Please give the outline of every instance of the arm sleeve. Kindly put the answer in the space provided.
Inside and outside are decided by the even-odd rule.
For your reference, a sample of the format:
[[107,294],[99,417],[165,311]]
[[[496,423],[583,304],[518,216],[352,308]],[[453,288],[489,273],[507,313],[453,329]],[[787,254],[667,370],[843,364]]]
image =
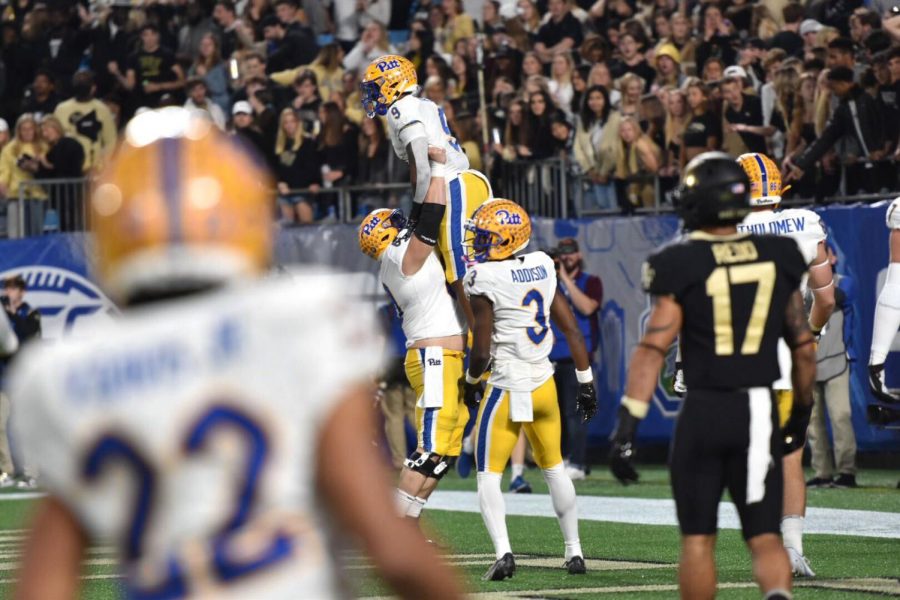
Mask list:
[[821,134],[815,141],[795,162],[796,166],[802,170],[806,170],[810,167],[824,155],[844,133],[845,129],[845,120],[843,117],[843,111],[847,110],[845,106],[841,105],[836,111],[831,120],[829,120]]
[[482,296],[488,299],[492,304],[496,302],[496,297],[494,293],[494,286],[489,275],[489,270],[479,268],[479,265],[474,265],[466,274],[464,280],[465,292],[467,296]]

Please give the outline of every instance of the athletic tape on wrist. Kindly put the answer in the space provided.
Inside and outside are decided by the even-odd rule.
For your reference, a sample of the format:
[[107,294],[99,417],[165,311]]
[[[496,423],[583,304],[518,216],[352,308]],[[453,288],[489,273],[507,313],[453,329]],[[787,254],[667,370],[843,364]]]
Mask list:
[[437,163],[433,161],[429,161],[431,172],[431,178],[445,178],[445,165],[441,163]]
[[480,381],[480,377],[474,377],[467,371],[465,375],[465,380],[467,384],[472,385],[476,384]]
[[645,418],[649,410],[649,402],[644,402],[630,397],[624,394],[621,401],[621,405],[626,408],[631,415],[638,419],[641,419]]
[[593,383],[593,376],[591,367],[589,367],[582,371],[577,369],[575,370],[576,376],[578,383],[582,384],[589,383]]

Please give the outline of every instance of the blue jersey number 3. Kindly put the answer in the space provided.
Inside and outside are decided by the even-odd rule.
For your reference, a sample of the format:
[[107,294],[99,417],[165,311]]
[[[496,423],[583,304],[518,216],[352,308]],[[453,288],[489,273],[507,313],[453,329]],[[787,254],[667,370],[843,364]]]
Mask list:
[[549,329],[547,324],[544,306],[544,299],[538,290],[532,289],[523,297],[522,306],[528,306],[535,303],[535,322],[537,326],[528,327],[526,331],[529,338],[534,344],[540,344],[545,338]]

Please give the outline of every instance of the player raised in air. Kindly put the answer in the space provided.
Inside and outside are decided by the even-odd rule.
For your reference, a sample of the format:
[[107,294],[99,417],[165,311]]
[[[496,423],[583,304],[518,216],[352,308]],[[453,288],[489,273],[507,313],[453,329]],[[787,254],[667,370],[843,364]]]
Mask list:
[[465,346],[465,325],[461,312],[448,290],[441,265],[434,249],[446,207],[445,187],[443,181],[443,164],[432,161],[429,188],[420,211],[419,222],[412,236],[403,235],[408,226],[399,210],[377,209],[365,218],[359,228],[359,244],[363,253],[380,262],[380,279],[400,314],[408,348],[405,363],[406,376],[417,397],[416,416],[418,447],[406,460],[399,480],[397,494],[400,513],[406,517],[418,518],[430,495],[460,454],[464,429],[469,415],[459,395],[459,383],[463,375],[463,361]]
[[884,364],[900,325],[900,198],[896,198],[890,205],[886,214],[886,224],[891,231],[889,240],[890,260],[884,284],[878,297],[873,320],[873,330],[869,364],[869,375],[870,389],[877,399],[892,404],[900,403],[900,397],[889,390],[885,383]]
[[476,397],[477,387],[490,362],[490,373],[480,406],[476,426],[476,455],[478,495],[482,516],[493,543],[497,559],[483,578],[487,580],[501,580],[513,576],[516,568],[505,521],[505,506],[500,485],[503,472],[523,427],[533,450],[534,460],[542,470],[562,532],[565,545],[565,567],[570,574],[583,574],[586,570],[579,538],[575,488],[565,470],[561,453],[561,422],[552,365],[548,357],[554,342],[549,319],[564,333],[572,353],[579,385],[577,404],[587,422],[595,413],[597,405],[591,368],[583,337],[566,300],[557,293],[557,281],[552,258],[540,251],[518,255],[530,243],[531,221],[525,210],[510,200],[495,199],[484,204],[475,212],[468,226],[473,264],[466,275],[465,286],[475,317],[472,348],[466,377],[465,398],[470,404]]
[[472,318],[461,287],[461,282],[466,270],[466,255],[462,244],[465,225],[468,219],[479,206],[492,196],[490,184],[484,175],[469,168],[469,160],[452,134],[443,110],[430,100],[418,97],[419,89],[415,67],[408,59],[397,55],[387,55],[376,59],[368,66],[360,86],[363,108],[369,118],[386,117],[392,145],[397,156],[409,164],[411,183],[413,187],[413,203],[409,220],[409,232],[414,231],[419,221],[424,199],[432,176],[428,153],[429,146],[446,152],[443,177],[445,188],[447,209],[439,230],[437,245],[443,265],[447,282],[452,284],[468,320]]
[[16,598],[33,599],[78,598],[79,577],[89,541],[111,541],[118,547],[126,597],[261,599],[298,597],[333,598],[345,596],[346,582],[332,553],[331,527],[355,537],[391,586],[407,598],[461,598],[459,583],[413,524],[396,516],[386,470],[370,446],[375,434],[370,388],[361,383],[375,372],[380,352],[367,311],[332,274],[299,274],[293,279],[261,279],[270,266],[274,186],[255,161],[202,117],[178,107],[143,113],[128,124],[122,146],[96,184],[88,204],[95,243],[94,276],[124,310],[123,318],[85,337],[26,349],[13,374],[14,421],[26,453],[36,461],[49,496],[40,503],[26,546]]
[[[727,153],[708,152],[688,163],[676,195],[689,236],[651,256],[643,267],[643,288],[652,296],[653,306],[644,335],[633,353],[614,437],[611,469],[618,479],[633,471],[631,457],[637,425],[645,416],[669,347],[680,332],[687,392],[679,415],[670,458],[671,481],[682,538],[679,583],[682,599],[712,599],[716,592],[715,550],[718,508],[723,490],[727,488],[740,516],[743,536],[752,555],[754,576],[767,600],[791,599],[791,565],[779,536],[782,502],[782,453],[802,447],[813,399],[815,348],[799,288],[808,264],[792,241],[779,237],[738,233],[737,225],[749,211],[749,178]],[[794,401],[782,436],[779,431],[778,413],[771,386],[779,376],[778,341],[783,336],[791,349]]]
[[[783,194],[781,175],[776,164],[764,154],[750,153],[739,156],[737,160],[750,180],[750,204],[753,210],[738,226],[738,232],[779,235],[795,240],[808,267],[808,274],[801,283],[801,292],[808,286],[813,299],[808,318],[811,330],[817,335],[827,323],[835,306],[833,273],[826,249],[827,234],[819,215],[808,209],[793,208],[778,210]],[[804,554],[802,533],[806,507],[806,484],[802,465],[803,443],[784,456],[784,498],[782,526],[783,541],[790,558],[794,575],[801,577],[815,576]],[[781,377],[772,385],[777,394],[781,426],[785,423],[791,411],[792,398],[791,367],[791,352],[784,340],[777,345]]]

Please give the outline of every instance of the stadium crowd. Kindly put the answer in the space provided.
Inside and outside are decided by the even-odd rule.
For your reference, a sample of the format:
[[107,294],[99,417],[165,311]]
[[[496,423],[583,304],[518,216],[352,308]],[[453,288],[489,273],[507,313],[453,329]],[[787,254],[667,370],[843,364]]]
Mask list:
[[703,151],[766,152],[782,164],[798,198],[897,190],[898,128],[900,121],[900,0],[848,0],[799,2],[779,0],[324,0],[227,0],[65,1],[7,0],[0,3],[2,35],[0,63],[0,198],[17,198],[22,181],[29,199],[44,200],[48,191],[27,181],[88,175],[101,167],[126,119],[142,109],[179,104],[207,111],[217,126],[241,136],[261,152],[277,176],[281,219],[290,224],[333,218],[336,186],[408,180],[393,156],[382,121],[364,119],[357,86],[369,61],[384,54],[399,53],[414,62],[423,94],[443,108],[449,130],[465,149],[473,168],[487,172],[501,194],[512,163],[565,157],[569,175],[583,192],[586,208],[631,210],[658,202],[676,181],[686,162]]

